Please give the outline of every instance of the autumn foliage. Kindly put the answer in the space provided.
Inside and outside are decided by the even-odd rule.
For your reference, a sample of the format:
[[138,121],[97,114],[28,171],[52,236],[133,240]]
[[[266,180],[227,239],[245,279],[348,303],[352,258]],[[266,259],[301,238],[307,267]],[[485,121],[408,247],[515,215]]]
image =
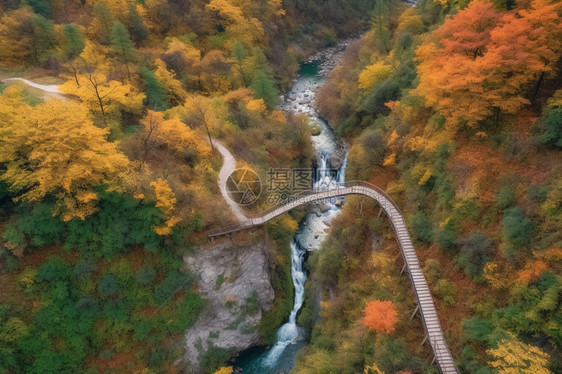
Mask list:
[[388,334],[394,331],[396,323],[398,322],[397,313],[393,301],[385,301],[376,300],[368,302],[364,312],[364,317],[363,322],[369,329]]
[[558,57],[562,49],[562,26],[558,14],[562,5],[559,3],[549,4],[544,0],[533,1],[529,10],[524,10],[499,13],[490,2],[479,0],[470,2],[468,7],[449,18],[416,50],[420,82],[415,92],[425,98],[428,104],[445,116],[451,125],[456,126],[458,122],[471,126],[492,116],[497,117],[501,113],[515,114],[524,106],[530,103],[527,93],[532,91],[531,98],[536,94],[545,76],[552,74]]
[[76,217],[83,218],[96,210],[97,195],[93,188],[104,183],[114,187],[118,185],[120,176],[126,171],[129,161],[118,149],[118,143],[107,142],[108,130],[96,127],[90,119],[87,108],[79,103],[54,100],[32,107],[22,100],[21,92],[14,87],[6,90],[0,98],[0,117],[3,121],[0,125],[0,162],[4,163],[5,169],[0,172],[0,177],[9,183],[11,189],[17,193],[16,201],[41,201],[46,195],[51,194],[57,197],[57,206],[55,214],[60,214],[65,221]]
[[490,366],[497,370],[501,374],[551,374],[552,372],[548,369],[550,356],[533,345],[526,344],[520,341],[512,334],[509,332],[507,338],[501,340],[498,344],[497,348],[487,350],[487,352],[493,359],[489,362]]

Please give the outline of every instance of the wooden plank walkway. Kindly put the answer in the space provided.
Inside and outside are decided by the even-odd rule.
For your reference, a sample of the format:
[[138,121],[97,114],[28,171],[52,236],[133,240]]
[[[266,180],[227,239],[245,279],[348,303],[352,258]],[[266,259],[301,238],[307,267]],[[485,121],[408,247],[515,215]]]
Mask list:
[[441,372],[445,374],[459,373],[445,339],[438,317],[431,293],[422,270],[402,214],[395,202],[381,189],[369,183],[361,181],[353,181],[340,184],[338,188],[321,191],[312,191],[290,196],[290,201],[275,207],[256,216],[232,225],[215,230],[209,233],[209,237],[224,235],[264,224],[270,220],[299,206],[323,199],[354,194],[362,195],[372,198],[378,202],[390,220],[401,250],[411,281],[413,289],[417,299],[419,310],[427,339],[434,353],[434,358]]

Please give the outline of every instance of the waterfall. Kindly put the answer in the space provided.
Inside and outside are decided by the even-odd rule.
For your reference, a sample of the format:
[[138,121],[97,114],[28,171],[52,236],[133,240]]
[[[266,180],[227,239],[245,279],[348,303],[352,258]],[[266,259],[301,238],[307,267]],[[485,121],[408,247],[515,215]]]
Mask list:
[[[301,223],[291,243],[291,274],[295,292],[293,306],[288,321],[278,329],[276,343],[269,349],[259,354],[250,355],[246,358],[241,357],[236,363],[241,365],[242,373],[255,374],[276,374],[282,372],[288,372],[292,367],[295,354],[303,344],[303,331],[297,324],[297,315],[304,302],[304,286],[307,278],[303,268],[304,259],[308,250],[319,249],[322,242],[327,235],[326,230],[331,224],[331,220],[339,214],[340,209],[336,201],[344,198],[334,198],[320,202],[314,212],[308,213]],[[317,157],[317,165],[313,174],[313,187],[316,191],[337,188],[339,183],[345,182],[346,156],[338,170],[331,169],[329,158],[338,148],[338,141],[333,131],[325,121],[318,116],[312,105],[313,100],[295,100],[283,103],[282,110],[306,113],[312,122],[321,128],[321,132],[312,137],[311,141]],[[292,89],[286,96],[303,97],[313,97],[316,89],[323,81],[323,77],[316,75],[311,77],[301,75],[295,83]]]
[[[296,323],[296,318],[298,313],[304,302],[304,286],[306,279],[306,274],[303,269],[304,257],[306,249],[301,243],[307,232],[302,230],[302,225],[291,244],[291,272],[295,293],[293,306],[287,323],[280,327],[277,333],[277,340],[275,344],[262,359],[261,363],[263,367],[272,368],[277,364],[286,348],[291,344],[296,343],[302,336],[301,328]],[[318,152],[318,166],[314,175],[313,187],[317,190],[323,190],[337,188],[337,185],[345,180],[345,170],[347,162],[347,158],[345,158],[339,170],[333,170],[329,168],[328,161],[329,154]],[[328,222],[339,213],[339,209],[336,204],[336,198],[325,202],[330,208],[324,215],[308,214],[305,220],[307,228],[312,228],[309,235],[313,235],[319,237],[325,230],[326,222]]]
[[302,249],[294,239],[291,244],[291,272],[295,293],[293,307],[289,317],[289,321],[282,326],[278,331],[276,344],[272,347],[268,354],[264,357],[263,362],[264,366],[271,367],[276,363],[280,356],[288,345],[295,342],[301,334],[301,329],[297,326],[296,321],[297,314],[301,307],[304,301],[304,286],[306,279],[306,274],[303,269],[304,255],[306,250]]

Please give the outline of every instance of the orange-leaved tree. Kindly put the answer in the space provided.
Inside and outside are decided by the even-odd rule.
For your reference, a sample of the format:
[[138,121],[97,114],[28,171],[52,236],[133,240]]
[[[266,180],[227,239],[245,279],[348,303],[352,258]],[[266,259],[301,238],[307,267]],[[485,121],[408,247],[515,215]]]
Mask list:
[[483,54],[490,38],[490,33],[497,22],[498,14],[490,3],[478,0],[470,3],[468,7],[445,21],[445,23],[431,35],[431,39],[424,42],[416,51],[420,81],[415,93],[425,97],[427,103],[433,107],[455,124],[460,120],[464,120],[470,125],[489,116],[492,112],[489,104],[490,99],[484,89],[483,84],[485,77],[479,65],[479,59]]
[[468,7],[447,20],[416,50],[420,83],[414,92],[426,98],[426,102],[447,118],[450,124],[455,125],[459,123],[473,126],[495,114],[497,124],[500,112],[516,114],[523,106],[529,104],[528,92],[534,84],[534,96],[537,92],[544,77],[551,73],[562,49],[562,28],[559,14],[561,3],[548,5],[544,0],[534,0],[529,10],[515,10],[501,14],[495,10],[491,2],[477,0],[470,3]]
[[378,332],[391,333],[395,328],[396,323],[398,322],[397,313],[393,301],[387,301],[375,300],[368,302],[364,312],[364,316],[363,323],[369,328]]

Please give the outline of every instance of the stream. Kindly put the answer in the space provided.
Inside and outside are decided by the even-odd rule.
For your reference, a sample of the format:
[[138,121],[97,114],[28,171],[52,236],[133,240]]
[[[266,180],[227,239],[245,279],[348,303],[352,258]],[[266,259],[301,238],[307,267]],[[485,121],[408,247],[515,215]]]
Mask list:
[[[327,229],[331,224],[332,219],[339,214],[344,198],[338,198],[319,203],[302,220],[291,244],[291,274],[295,292],[293,306],[288,321],[278,329],[276,343],[270,348],[257,347],[242,352],[234,362],[235,372],[251,374],[270,374],[287,373],[293,368],[295,355],[306,343],[303,329],[297,325],[297,315],[304,302],[304,287],[307,277],[303,267],[307,251],[317,250],[327,235]],[[351,39],[340,43],[336,46],[323,51],[313,56],[308,62],[301,65],[299,75],[290,91],[285,94],[280,106],[283,111],[306,114],[311,122],[320,128],[320,132],[310,138],[316,154],[317,164],[314,169],[313,178],[313,189],[322,190],[335,187],[337,183],[344,181],[347,156],[343,145],[329,126],[318,114],[314,108],[314,100],[317,89],[324,83],[326,74],[337,65],[345,48],[349,45]],[[339,161],[332,168],[330,160],[338,155]]]

